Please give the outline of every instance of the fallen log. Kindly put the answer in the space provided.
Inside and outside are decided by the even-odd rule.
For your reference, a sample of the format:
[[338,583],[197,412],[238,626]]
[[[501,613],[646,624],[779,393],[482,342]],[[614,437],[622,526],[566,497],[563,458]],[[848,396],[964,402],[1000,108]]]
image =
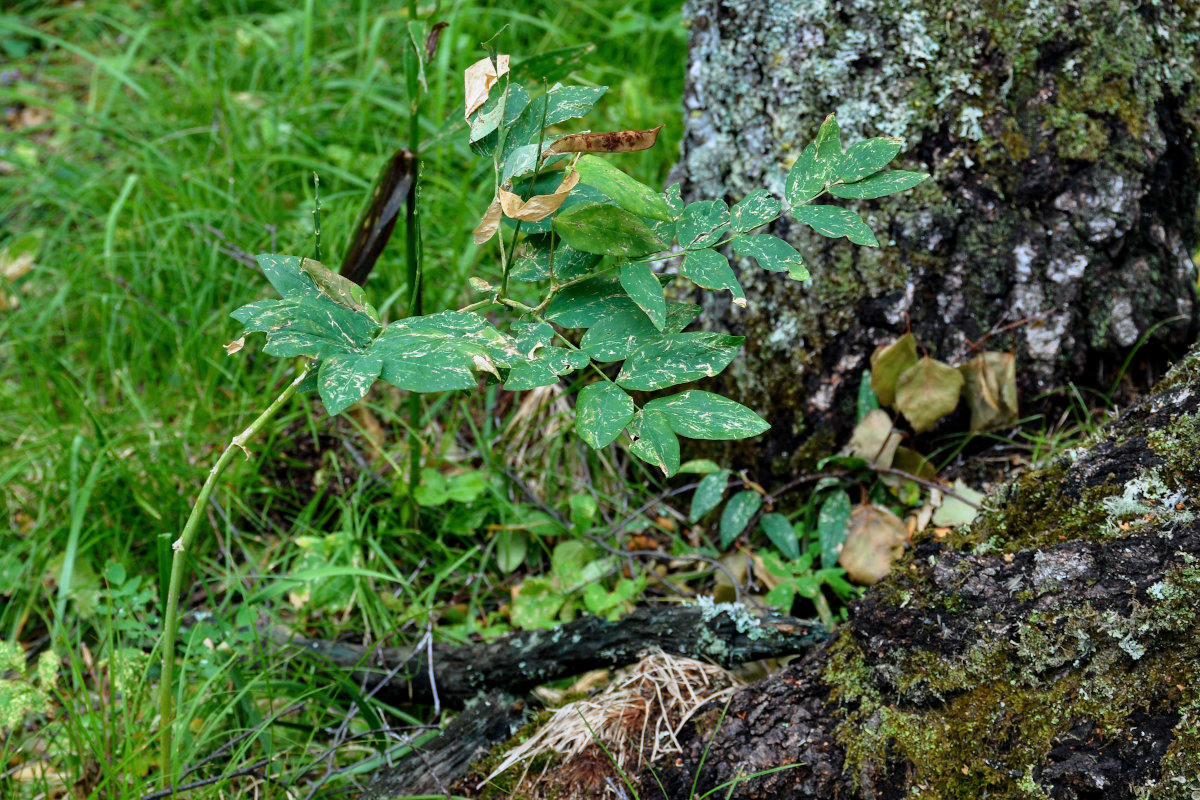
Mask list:
[[392,702],[425,704],[456,708],[480,694],[499,689],[518,696],[542,684],[595,669],[633,664],[650,646],[671,653],[730,667],[753,661],[799,654],[823,639],[826,631],[819,623],[776,614],[757,615],[738,605],[709,603],[694,605],[663,605],[639,608],[615,622],[596,617],[581,618],[552,629],[518,632],[489,642],[461,645],[434,643],[429,646],[372,648],[297,636],[281,627],[270,628],[270,635],[277,643],[323,659],[351,673],[365,692]]

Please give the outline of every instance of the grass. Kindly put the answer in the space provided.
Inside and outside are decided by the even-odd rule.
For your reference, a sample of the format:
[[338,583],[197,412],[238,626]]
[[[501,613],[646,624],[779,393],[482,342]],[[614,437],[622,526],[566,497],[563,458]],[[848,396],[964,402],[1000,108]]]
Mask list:
[[[44,702],[0,742],[0,795],[17,798],[73,792],[77,797],[137,798],[156,780],[154,670],[166,551],[220,447],[278,392],[293,366],[247,352],[230,359],[220,348],[237,330],[228,311],[264,293],[262,277],[237,259],[239,252],[312,252],[312,172],[321,178],[323,249],[335,264],[375,171],[407,135],[401,40],[406,4],[247,2],[55,5],[28,2],[0,14],[0,106],[10,109],[0,140],[0,248],[33,232],[40,240],[30,274],[0,287],[20,304],[0,312],[0,482],[9,527],[0,556],[0,638],[61,659],[52,681],[9,672],[0,692],[22,691]],[[385,711],[417,732],[426,719],[380,706],[304,663],[284,666],[252,633],[259,610],[323,635],[365,630],[370,641],[395,632],[415,638],[436,621],[452,636],[506,625],[501,607],[514,580],[494,568],[500,530],[532,524],[529,509],[505,479],[490,479],[476,507],[438,506],[421,532],[406,528],[402,481],[368,466],[374,458],[402,461],[405,416],[395,396],[380,392],[363,414],[332,425],[311,401],[294,401],[212,496],[192,558],[185,605],[204,614],[187,620],[180,658],[178,763],[193,768],[182,781],[211,780],[188,795],[213,798],[258,784],[267,797],[344,786],[377,763]],[[468,242],[491,193],[489,166],[470,153],[461,134],[461,70],[483,54],[477,45],[503,27],[501,47],[518,55],[594,41],[577,79],[612,87],[590,124],[598,128],[667,127],[657,149],[619,162],[644,181],[661,185],[678,149],[685,36],[672,3],[607,1],[600,3],[443,4],[435,17],[449,22],[428,79],[422,196],[428,308],[459,305],[467,276],[494,274],[495,266]],[[555,412],[492,395],[430,401],[421,433],[431,465],[493,466],[507,461],[496,439],[509,421]],[[571,445],[536,442],[536,425],[526,436],[523,465],[549,465],[542,493],[574,485],[574,471],[587,468]],[[398,232],[367,289],[384,309],[403,300],[402,234]],[[534,537],[528,561],[536,568],[543,540]],[[232,777],[267,758],[267,767]]]

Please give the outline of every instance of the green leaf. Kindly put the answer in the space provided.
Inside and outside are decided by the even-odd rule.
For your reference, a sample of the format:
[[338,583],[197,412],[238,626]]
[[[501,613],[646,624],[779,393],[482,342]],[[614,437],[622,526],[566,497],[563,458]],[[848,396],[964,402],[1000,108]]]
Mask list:
[[864,370],[860,381],[856,405],[856,422],[861,422],[871,411],[880,408],[879,400],[872,388],[872,370]]
[[818,162],[816,142],[812,142],[805,148],[789,172],[785,187],[785,196],[793,208],[802,206],[818,196],[825,190],[827,181],[832,172],[832,164]]
[[559,212],[554,219],[553,228],[565,242],[576,249],[585,252],[634,258],[648,255],[665,250],[669,242],[660,237],[654,228],[642,218],[610,204],[593,202],[581,204]]
[[905,142],[902,138],[883,137],[869,139],[855,144],[846,150],[834,173],[834,178],[848,184],[859,181],[880,171],[898,154]]
[[620,283],[630,297],[646,315],[658,330],[662,330],[666,321],[666,304],[662,286],[648,263],[630,263],[622,266],[620,270]]
[[528,537],[525,531],[519,530],[505,529],[496,534],[496,552],[497,564],[503,573],[511,573],[523,564],[528,550]]
[[634,403],[627,393],[611,382],[603,381],[587,385],[578,394],[575,427],[579,437],[593,449],[600,449],[609,445],[633,418],[636,412]]
[[598,511],[598,505],[596,500],[591,494],[582,492],[571,495],[569,499],[570,516],[573,532],[577,534],[585,533],[591,527]]
[[311,296],[298,295],[293,299],[261,301],[243,306],[230,315],[243,324],[245,333],[262,332],[268,336],[264,350],[267,354],[282,357],[305,356],[318,359],[342,353],[363,352],[380,326],[368,314],[354,311],[317,293]]
[[834,114],[829,114],[822,124],[815,141],[818,161],[832,165],[837,165],[842,157],[842,148],[840,130]]
[[721,470],[720,466],[715,462],[709,459],[692,459],[682,464],[677,474],[690,474],[707,475]]
[[895,406],[895,388],[899,376],[917,362],[918,358],[915,338],[911,333],[907,333],[889,345],[882,345],[876,348],[870,357],[871,376],[870,385],[879,402],[886,406]]
[[736,233],[744,233],[770,222],[779,216],[781,209],[781,202],[765,190],[761,189],[751,192],[734,206],[731,211],[731,228]]
[[735,236],[732,242],[735,253],[741,256],[755,258],[761,268],[772,271],[787,271],[792,279],[803,281],[808,280],[810,276],[802,257],[788,242],[770,234],[758,234],[745,236]]
[[443,474],[432,468],[422,468],[420,482],[413,494],[413,498],[421,507],[437,507],[445,504],[450,499],[447,490],[447,481]]
[[687,251],[679,273],[688,278],[701,287],[713,290],[729,290],[733,296],[733,304],[743,308],[747,306],[746,296],[731,267],[728,260],[723,254],[711,249]]
[[645,409],[662,412],[670,422],[672,428],[678,435],[696,439],[715,440],[732,440],[756,436],[768,430],[770,426],[750,409],[730,399],[714,393],[698,390],[687,390],[672,396],[653,400],[646,404]]
[[700,482],[693,495],[689,517],[689,521],[694,524],[719,505],[723,499],[729,477],[732,473],[728,470],[720,470],[705,476]]
[[625,362],[616,382],[629,390],[651,391],[718,374],[733,360],[744,339],[713,332],[674,333],[640,348]]
[[510,618],[513,626],[526,630],[531,630],[551,627],[556,624],[558,615],[567,601],[567,595],[557,588],[549,578],[531,577],[525,579],[517,588],[511,605]]
[[954,411],[959,399],[964,382],[962,373],[943,362],[925,356],[899,376],[896,385],[896,407],[908,420],[917,434],[933,427],[938,420]]
[[414,327],[408,320],[390,324],[372,345],[370,352],[383,358],[380,378],[400,388],[416,392],[433,392],[475,388],[477,381],[472,369],[476,366],[471,350],[475,348],[480,356],[485,352],[482,347],[472,348],[464,342],[457,342],[452,334]]
[[[519,114],[509,127],[505,148],[505,160],[519,147],[536,142],[541,135],[544,114],[547,128],[570,119],[584,117],[606,92],[608,87],[556,86],[548,92],[522,106]],[[546,142],[547,146],[552,139],[548,138]],[[520,84],[513,83],[514,88]]]
[[675,220],[670,207],[661,193],[657,192],[623,172],[604,159],[593,155],[584,155],[576,163],[576,168],[580,174],[582,182],[597,189],[613,200],[619,207],[636,215],[669,222]]
[[630,299],[617,278],[608,276],[589,279],[567,287],[558,292],[547,308],[545,318],[549,321],[568,328],[591,327],[616,314],[631,310],[638,311],[636,304]]
[[790,561],[798,559],[800,555],[799,542],[795,529],[784,515],[777,513],[766,513],[760,520],[761,527],[769,539],[786,559]]
[[584,335],[579,346],[594,360],[602,362],[620,361],[627,358],[640,347],[652,342],[661,340],[662,336],[680,332],[700,314],[701,310],[697,305],[666,302],[666,320],[661,333],[651,322],[644,312],[630,302],[627,307],[617,309],[599,319]]
[[817,524],[822,566],[828,568],[836,567],[841,548],[846,539],[851,512],[851,502],[848,494],[843,490],[839,489],[828,496],[820,508]]
[[746,528],[754,516],[762,506],[762,496],[751,490],[743,490],[733,495],[726,505],[722,513],[720,523],[720,543],[722,548],[728,548],[733,542]]
[[351,405],[362,399],[378,377],[382,368],[383,358],[377,354],[360,355],[356,353],[330,356],[321,363],[318,380],[319,392],[326,409],[331,416],[335,416]]
[[261,254],[255,257],[264,275],[283,299],[299,299],[303,297],[317,297],[321,292],[311,279],[301,268],[302,258],[294,256],[275,254]]
[[978,514],[986,495],[973,489],[958,477],[953,487],[956,494],[964,499],[973,502],[974,506],[970,505],[958,497],[944,495],[941,505],[934,511],[931,520],[934,525],[940,527],[956,527],[971,523]]
[[839,184],[832,186],[829,190],[832,195],[843,198],[856,199],[874,199],[909,189],[923,182],[930,176],[926,173],[896,170],[875,174],[853,184]]
[[668,205],[673,219],[678,219],[683,213],[685,206],[682,196],[680,183],[676,182],[668,187],[664,193],[664,198]]
[[643,461],[662,470],[665,477],[670,477],[676,473],[680,464],[679,442],[666,417],[661,412],[642,410],[629,425],[629,433],[633,441],[629,449],[631,453]]
[[511,73],[515,79],[527,82],[539,83],[543,80],[552,83],[565,77],[573,70],[583,65],[583,56],[591,54],[596,48],[594,44],[588,43],[543,51],[518,61],[513,61]]
[[723,200],[698,201],[687,205],[677,223],[676,230],[676,237],[680,245],[687,250],[710,247],[718,243],[725,233],[730,221],[729,208]]
[[313,281],[321,295],[342,306],[367,315],[374,321],[379,322],[378,312],[367,302],[364,289],[352,281],[332,271],[317,261],[310,259],[301,259],[301,271]]
[[517,281],[528,282],[547,280],[551,277],[551,266],[555,277],[559,281],[569,280],[588,274],[602,259],[602,255],[578,251],[560,240],[553,233],[528,237],[525,241],[525,247],[514,263],[510,272],[510,278]]
[[838,238],[844,236],[853,243],[878,248],[878,242],[874,234],[864,221],[852,211],[840,207],[825,205],[793,207],[791,213],[796,220],[808,225],[821,234],[830,238]]

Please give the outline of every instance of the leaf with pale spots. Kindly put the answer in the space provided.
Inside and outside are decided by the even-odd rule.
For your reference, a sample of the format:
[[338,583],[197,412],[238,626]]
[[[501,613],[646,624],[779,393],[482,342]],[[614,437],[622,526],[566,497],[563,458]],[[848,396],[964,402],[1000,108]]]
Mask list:
[[244,333],[264,332],[267,336],[266,353],[282,357],[305,356],[318,359],[342,353],[360,352],[368,346],[379,325],[365,313],[353,311],[319,294],[315,296],[301,296],[295,299],[261,301],[244,306],[230,315],[244,324]]
[[728,548],[746,528],[754,516],[762,506],[762,496],[755,491],[743,490],[733,495],[727,503],[722,513],[719,527],[721,548]]
[[691,332],[665,336],[638,349],[625,363],[616,382],[627,389],[651,391],[718,374],[733,360],[744,338],[709,332]]
[[627,358],[641,346],[660,340],[662,336],[680,332],[700,314],[700,306],[668,302],[666,306],[666,320],[661,333],[641,309],[634,307],[622,308],[600,319],[586,331],[579,346],[592,358],[601,362],[619,361]]
[[880,171],[897,155],[904,144],[904,140],[900,138],[885,137],[869,139],[855,144],[846,150],[834,172],[834,178],[847,184],[859,181]]
[[630,297],[646,315],[657,329],[662,330],[666,321],[666,304],[662,287],[648,263],[629,263],[621,266],[619,279],[622,287]]
[[555,234],[540,234],[527,238],[510,272],[510,278],[515,281],[530,282],[550,279],[552,270],[555,278],[561,282],[583,276],[593,269],[602,259],[602,255],[581,252],[560,241]]
[[686,250],[707,248],[717,244],[727,232],[730,221],[730,216],[727,204],[720,200],[692,202],[685,207],[676,227],[676,238],[680,245]]
[[760,189],[752,192],[745,197],[734,206],[731,211],[731,228],[736,233],[745,233],[774,220],[779,216],[781,209],[781,202],[765,190]]
[[728,470],[720,470],[706,475],[700,482],[693,495],[689,516],[689,520],[692,524],[697,522],[720,504],[724,496],[729,478],[732,473]]
[[682,214],[685,208],[685,204],[682,198],[681,184],[677,182],[668,186],[664,193],[664,197],[670,210],[673,219],[678,219]]
[[652,254],[666,249],[669,243],[647,220],[607,203],[588,202],[573,206],[557,215],[554,220],[554,229],[563,240],[576,249],[585,252],[636,258]]
[[355,353],[331,356],[321,363],[318,376],[318,390],[327,411],[331,416],[335,416],[364,397],[379,375],[383,364],[383,357],[377,354],[368,354],[364,355]]
[[926,356],[900,375],[897,381],[895,407],[904,414],[917,433],[929,430],[938,420],[954,411],[957,405],[964,382],[963,374],[945,363]]
[[619,387],[607,381],[586,385],[579,393],[576,409],[575,429],[584,442],[594,449],[600,449],[610,444],[634,417],[636,410],[633,400]]
[[716,250],[704,249],[687,252],[679,273],[691,280],[697,285],[712,290],[729,290],[733,297],[733,304],[743,308],[747,306],[746,296],[731,267],[727,258]]
[[374,308],[366,299],[365,291],[361,286],[347,278],[330,270],[321,263],[311,259],[301,259],[300,270],[312,280],[321,294],[338,304],[357,312],[365,313],[374,320],[378,322],[378,314]]
[[759,521],[763,531],[785,559],[793,561],[800,557],[799,542],[795,529],[784,515],[777,513],[765,513]]
[[785,196],[793,208],[803,206],[823,193],[833,177],[833,173],[842,158],[840,132],[835,116],[831,114],[826,119],[820,129],[816,140],[805,147],[800,156],[790,170],[785,186]]
[[588,279],[564,288],[556,294],[546,311],[545,318],[549,321],[567,328],[590,327],[616,313],[636,307],[616,277],[605,276]]
[[675,218],[666,200],[662,194],[641,183],[603,159],[593,156],[583,156],[575,166],[582,178],[582,182],[599,190],[617,205],[625,210],[637,215],[670,222]]
[[780,238],[770,234],[755,234],[746,236],[735,236],[732,242],[735,253],[744,257],[753,257],[761,268],[771,271],[786,271],[792,279],[800,281],[809,280],[810,275],[801,255],[787,242]]
[[828,568],[836,566],[844,542],[846,538],[851,511],[851,502],[848,494],[843,489],[837,489],[825,499],[818,514],[817,524],[822,566]]
[[770,425],[748,408],[723,396],[700,390],[688,390],[672,396],[653,400],[646,404],[645,409],[659,411],[666,415],[673,429],[678,435],[696,439],[713,440],[733,440],[756,436],[768,430]]
[[629,448],[630,453],[645,462],[661,470],[666,478],[674,475],[680,465],[680,455],[679,442],[666,417],[662,413],[649,410],[644,410],[637,415],[628,427],[628,432],[633,441]]
[[847,209],[826,205],[795,207],[791,210],[792,216],[798,221],[808,225],[822,235],[831,238],[845,237],[855,244],[872,247],[879,247],[878,241],[869,227],[857,214]]
[[894,170],[876,174],[852,184],[837,184],[829,188],[830,194],[838,197],[852,199],[874,199],[909,189],[923,182],[930,176],[926,173],[915,172],[900,170]]

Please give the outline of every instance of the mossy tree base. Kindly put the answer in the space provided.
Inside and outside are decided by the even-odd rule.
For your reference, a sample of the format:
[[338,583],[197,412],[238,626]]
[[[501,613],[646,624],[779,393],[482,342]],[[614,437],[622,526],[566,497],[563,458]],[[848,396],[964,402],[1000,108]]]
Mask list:
[[743,357],[723,379],[728,391],[774,424],[765,442],[737,451],[762,473],[793,471],[840,445],[854,421],[854,395],[872,349],[911,328],[929,354],[950,362],[968,359],[985,335],[987,349],[1016,351],[1023,402],[1073,382],[1108,391],[1143,336],[1134,383],[1147,389],[1169,352],[1183,352],[1198,328],[1195,295],[1196,196],[1200,181],[1200,8],[1194,0],[960,3],[955,0],[851,0],[834,4],[812,0],[691,0],[684,5],[690,33],[686,129],[678,172],[687,199],[724,197],[731,203],[764,184],[782,197],[786,172],[827,113],[837,112],[846,143],[889,134],[909,140],[898,166],[932,172],[933,179],[909,193],[854,205],[878,234],[881,249],[857,248],[781,223],[781,230],[810,260],[812,283],[802,285],[742,263],[740,273],[750,305],[743,310],[722,299],[709,300],[705,325],[748,337]]
[[[1089,445],[1005,487],[974,526],[948,540],[925,536],[889,577],[866,593],[835,637],[781,672],[738,693],[709,748],[699,780],[700,793],[737,776],[788,764],[799,766],[739,784],[734,798],[926,797],[947,798],[1195,798],[1200,790],[1200,393],[1200,351],[1194,351],[1145,401],[1126,412]],[[661,766],[659,775],[671,799],[687,797],[720,708],[694,718],[683,758]],[[662,797],[655,780],[644,780],[641,797]]]

